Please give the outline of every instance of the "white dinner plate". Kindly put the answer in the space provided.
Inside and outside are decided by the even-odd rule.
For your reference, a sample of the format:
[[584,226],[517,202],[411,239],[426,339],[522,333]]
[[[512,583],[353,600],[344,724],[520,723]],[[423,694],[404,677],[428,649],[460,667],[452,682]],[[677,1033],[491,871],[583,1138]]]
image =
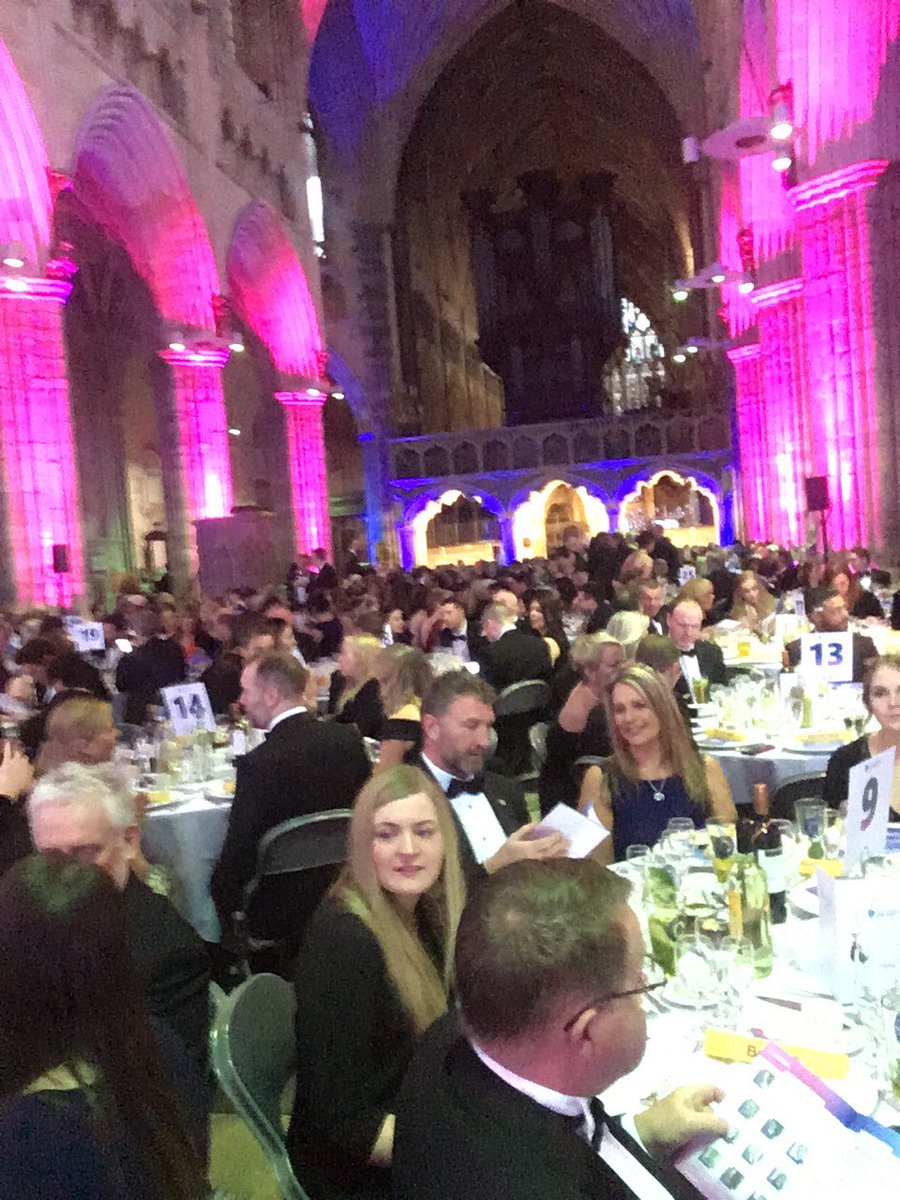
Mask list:
[[784,752],[809,755],[818,755],[825,754],[830,755],[847,744],[843,739],[837,739],[826,741],[808,742],[798,741],[796,743],[784,744],[780,747]]
[[803,884],[792,889],[789,894],[789,901],[794,909],[806,915],[818,917],[820,913],[819,898],[815,881],[806,880]]
[[715,1008],[715,1000],[698,1000],[685,993],[682,988],[680,980],[676,977],[668,980],[665,986],[656,993],[666,1005],[675,1008],[701,1011]]

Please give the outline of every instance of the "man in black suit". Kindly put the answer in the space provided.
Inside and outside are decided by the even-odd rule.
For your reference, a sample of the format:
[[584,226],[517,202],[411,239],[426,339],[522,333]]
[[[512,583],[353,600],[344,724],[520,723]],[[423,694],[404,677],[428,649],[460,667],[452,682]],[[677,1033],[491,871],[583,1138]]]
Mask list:
[[182,683],[187,679],[186,661],[180,645],[176,638],[177,622],[174,610],[165,606],[159,613],[149,612],[139,614],[139,623],[146,640],[136,649],[119,660],[116,672],[116,689],[126,695],[124,722],[130,724],[142,724],[147,718],[147,705],[159,703],[159,692],[161,688]]
[[609,1119],[595,1097],[638,1066],[646,1044],[646,1022],[640,997],[648,984],[642,972],[644,948],[637,920],[627,905],[627,883],[590,859],[540,863],[520,862],[495,875],[470,894],[457,934],[455,979],[461,1019],[443,1018],[424,1036],[398,1097],[392,1171],[393,1200],[469,1200],[479,1196],[512,1200],[631,1200],[652,1184],[673,1196],[697,1195],[673,1170],[663,1177],[657,1163],[694,1138],[724,1136],[728,1123],[709,1108],[723,1096],[714,1086],[683,1087],[631,1119]]
[[[807,609],[810,622],[816,632],[825,634],[848,632],[849,615],[845,599],[835,588],[821,587],[810,591],[807,602]],[[867,662],[879,656],[871,637],[854,633],[852,643],[852,676],[854,683],[863,681]],[[785,651],[788,667],[795,668],[801,663],[801,640],[797,639],[786,645]]]
[[[349,809],[371,770],[362,740],[354,728],[333,722],[319,722],[306,708],[305,695],[310,674],[290,654],[269,653],[243,667],[241,704],[254,726],[267,730],[266,741],[238,760],[235,795],[223,848],[212,875],[210,891],[225,930],[229,927],[233,913],[240,908],[244,887],[254,874],[260,838],[273,827],[293,817],[334,809]],[[254,895],[248,918],[253,935],[281,942],[285,959],[299,946],[303,926],[334,877],[337,868],[326,867],[305,872],[303,876],[267,880]]]
[[490,686],[499,691],[515,683],[527,680],[545,680],[549,678],[552,668],[549,651],[543,639],[517,629],[505,607],[495,602],[486,606],[481,619],[481,632],[487,644],[482,646],[478,656],[482,676]]
[[448,797],[457,827],[461,865],[467,880],[473,880],[523,858],[544,859],[566,854],[567,842],[557,833],[534,838],[521,786],[513,779],[484,770],[494,719],[494,692],[484,681],[464,670],[442,674],[429,686],[422,703],[423,747],[421,761]]
[[690,697],[692,684],[699,678],[706,678],[710,684],[727,684],[730,677],[720,647],[710,641],[700,639],[703,620],[703,611],[697,601],[683,600],[674,605],[668,617],[668,635],[679,649],[682,676],[675,688],[676,694]]
[[480,639],[476,631],[468,621],[465,607],[461,599],[452,596],[440,605],[438,616],[442,627],[438,636],[438,647],[453,654],[465,662],[474,661],[477,655]]
[[648,633],[663,636],[667,634],[667,619],[668,615],[663,606],[664,595],[662,582],[654,577],[638,579],[635,585],[635,597],[638,611],[648,617],[649,622]]

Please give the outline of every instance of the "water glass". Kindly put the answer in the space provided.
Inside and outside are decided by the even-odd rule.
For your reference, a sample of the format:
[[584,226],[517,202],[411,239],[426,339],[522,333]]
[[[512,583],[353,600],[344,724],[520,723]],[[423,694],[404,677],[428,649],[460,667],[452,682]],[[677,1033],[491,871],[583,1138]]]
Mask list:
[[674,948],[674,957],[678,987],[684,999],[690,1003],[700,1004],[707,1000],[715,985],[716,977],[702,941],[698,940],[693,933],[685,933],[676,938]]
[[824,850],[824,834],[825,830],[826,806],[823,801],[812,799],[796,800],[795,809],[795,818],[798,834],[803,838],[807,839],[811,846],[817,842]]
[[722,940],[721,949],[725,964],[725,983],[727,991],[728,1013],[727,1020],[735,1028],[740,1020],[744,997],[748,994],[755,977],[755,954],[753,945],[747,937],[728,936]]

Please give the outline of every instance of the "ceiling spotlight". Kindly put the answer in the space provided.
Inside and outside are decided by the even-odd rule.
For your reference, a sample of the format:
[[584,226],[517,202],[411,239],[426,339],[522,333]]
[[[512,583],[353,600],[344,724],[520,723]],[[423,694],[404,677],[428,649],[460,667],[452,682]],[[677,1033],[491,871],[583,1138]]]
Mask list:
[[686,355],[680,351],[675,353],[672,357],[672,361],[677,364],[683,364],[686,360]]
[[345,393],[341,391],[334,391],[331,393],[331,397],[336,400],[345,400]]
[[685,347],[686,353],[690,355],[694,355],[699,353],[699,348],[696,344],[688,343]]
[[168,349],[177,352],[184,352],[186,348],[185,342],[175,339],[169,343]]
[[232,427],[227,430],[229,435],[234,437],[238,437],[242,434],[240,428]]
[[775,88],[769,96],[769,105],[772,124],[769,132],[772,139],[776,141],[788,141],[794,133],[793,114],[793,90],[792,83],[788,82]]
[[725,268],[719,263],[713,263],[707,270],[710,280],[715,286],[726,282],[727,273]]
[[789,170],[792,164],[793,160],[791,153],[786,150],[777,153],[771,164],[772,168],[777,172],[782,174]]
[[787,141],[792,137],[794,130],[793,123],[788,119],[777,120],[770,130],[770,137],[776,141]]
[[314,398],[323,396],[324,393],[318,388],[314,387],[307,388],[307,395]]
[[236,330],[231,333],[229,344],[229,349],[235,353],[242,353],[245,348],[242,334]]
[[23,268],[25,265],[25,252],[24,247],[21,242],[12,242],[3,247],[2,265],[8,268],[16,270]]
[[676,287],[672,292],[672,300],[677,303],[683,303],[688,299],[689,293],[688,289],[681,287]]
[[755,287],[755,282],[751,279],[748,278],[741,281],[738,285],[738,292],[742,295],[748,295],[754,291]]

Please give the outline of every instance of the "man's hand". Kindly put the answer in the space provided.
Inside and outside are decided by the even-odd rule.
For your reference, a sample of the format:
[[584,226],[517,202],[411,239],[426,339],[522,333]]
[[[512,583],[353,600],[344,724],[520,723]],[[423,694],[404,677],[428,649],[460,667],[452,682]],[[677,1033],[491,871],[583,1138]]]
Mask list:
[[548,859],[566,857],[569,846],[568,842],[557,830],[537,837],[533,836],[537,826],[534,822],[523,826],[511,835],[496,853],[485,861],[483,866],[490,875],[505,866],[524,859]]
[[0,795],[5,796],[14,801],[33,786],[34,774],[32,766],[25,754],[20,750],[14,748],[12,744],[7,741],[4,746],[2,756],[0,760]]
[[715,1137],[724,1135],[728,1129],[728,1122],[712,1110],[710,1105],[723,1099],[724,1095],[720,1088],[710,1085],[683,1086],[633,1118],[640,1138],[649,1154],[656,1159],[666,1159],[697,1136]]

